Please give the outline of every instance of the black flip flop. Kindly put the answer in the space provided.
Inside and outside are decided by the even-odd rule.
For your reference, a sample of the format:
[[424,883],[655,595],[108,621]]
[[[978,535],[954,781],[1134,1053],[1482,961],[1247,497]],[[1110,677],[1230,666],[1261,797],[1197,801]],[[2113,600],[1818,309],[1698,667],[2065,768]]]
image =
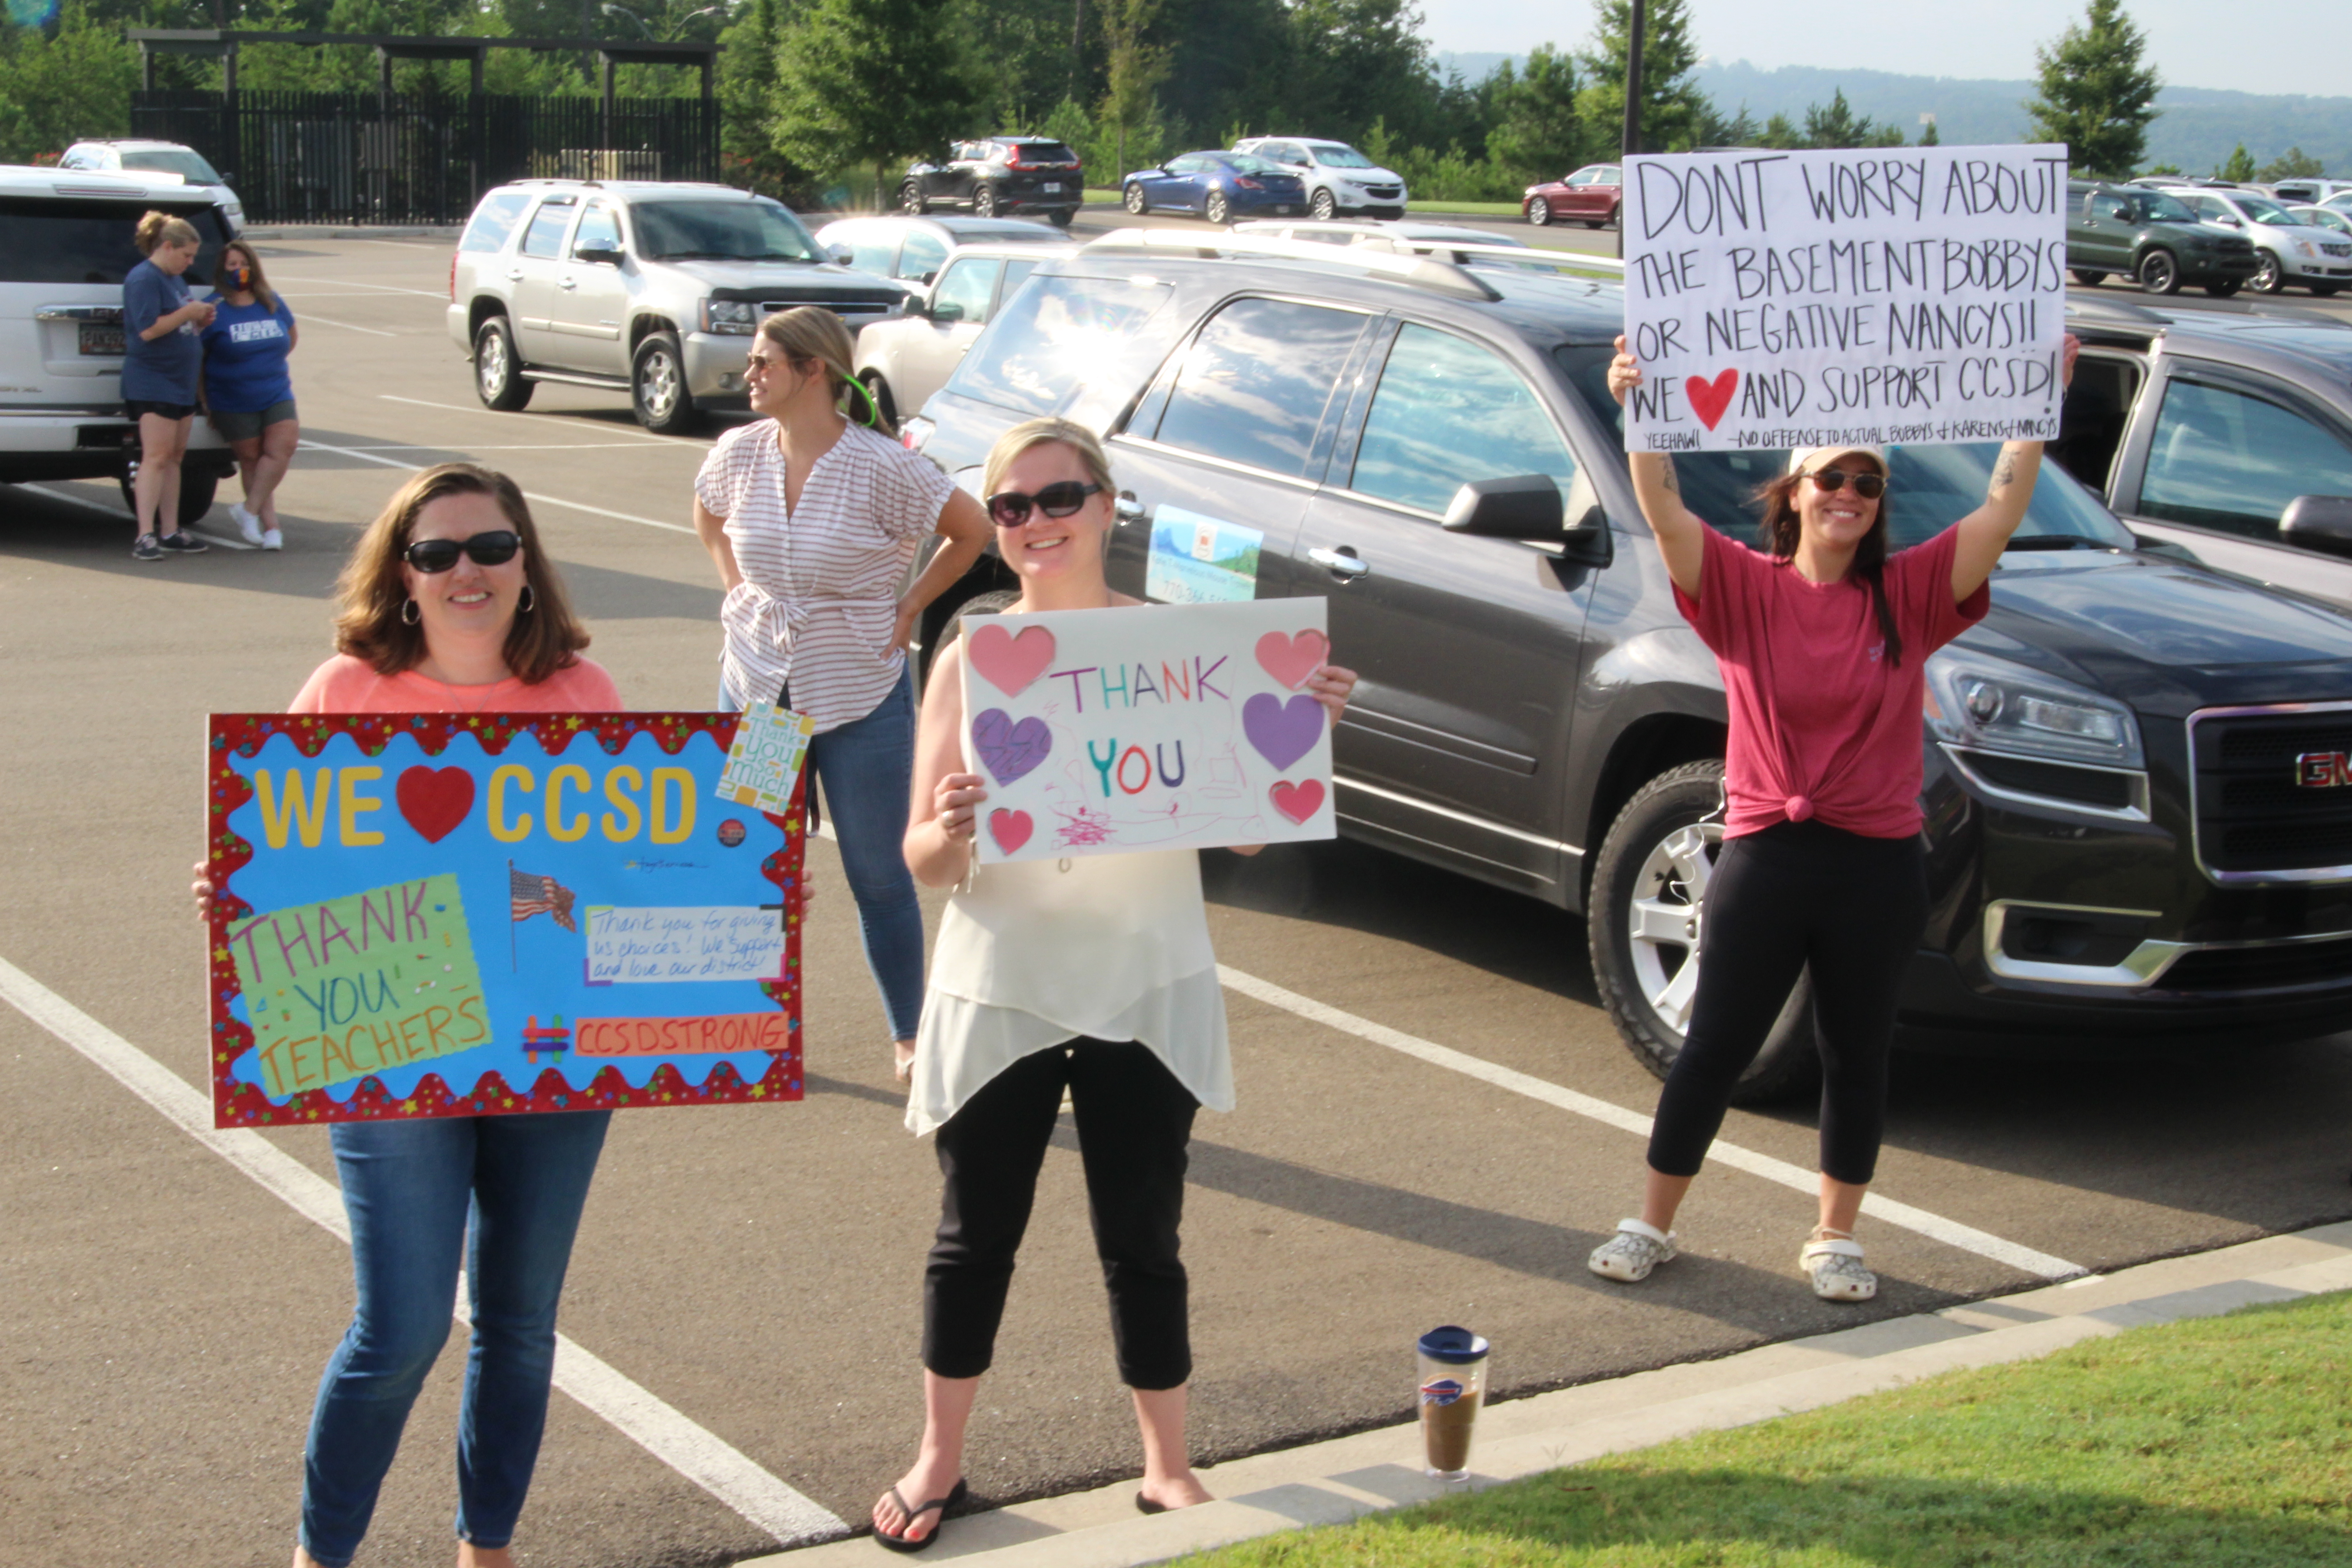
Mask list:
[[910,1539],[904,1534],[892,1535],[876,1527],[874,1538],[884,1548],[897,1552],[908,1553],[924,1551],[938,1540],[944,1528],[946,1510],[961,1502],[967,1495],[966,1481],[961,1479],[947,1496],[926,1502],[919,1508],[910,1508],[894,1485],[887,1494],[907,1516],[907,1524],[909,1528],[923,1512],[940,1510],[940,1517],[930,1532],[920,1539]]
[[1139,1490],[1135,1496],[1134,1502],[1139,1512],[1148,1516],[1160,1514],[1170,1510],[1166,1505],[1157,1502],[1149,1498]]

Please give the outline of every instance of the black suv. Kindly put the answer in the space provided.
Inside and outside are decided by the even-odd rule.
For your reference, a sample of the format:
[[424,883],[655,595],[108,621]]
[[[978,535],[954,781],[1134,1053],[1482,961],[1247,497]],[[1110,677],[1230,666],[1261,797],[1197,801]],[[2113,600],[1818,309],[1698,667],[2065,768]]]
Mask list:
[[1083,202],[1083,171],[1078,155],[1062,142],[1045,137],[1012,136],[956,143],[946,163],[918,163],[910,166],[900,191],[903,210],[919,216],[938,207],[968,209],[982,217],[1017,213],[1040,213],[1058,226],[1068,227]]
[[[1204,519],[1258,531],[1256,597],[1323,595],[1336,653],[1364,677],[1335,742],[1343,832],[1587,915],[1595,979],[1634,1054],[1662,1071],[1678,1049],[1694,985],[1696,931],[1713,860],[1727,711],[1715,660],[1680,616],[1632,491],[1605,369],[1624,315],[1621,285],[1389,256],[1277,257],[1241,241],[1137,255],[1138,232],[1045,262],[986,330],[907,437],[963,482],[1013,422],[1060,413],[1104,434],[1119,482],[1112,582],[1145,595],[1156,551],[1184,552]],[[1934,917],[1904,992],[1905,1025],[1958,1044],[2339,1029],[2352,976],[2352,616],[2147,551],[2080,484],[2053,463],[1996,575],[1989,617],[1930,659],[1925,790]],[[1982,502],[1993,447],[1897,448],[1890,516],[1901,545],[1921,541]],[[1786,458],[1766,451],[1678,457],[1683,491],[1702,517],[1752,528],[1748,497]],[[1784,1090],[1812,1069],[1801,986],[1742,1093]],[[963,591],[1003,587],[1002,563],[985,558]],[[953,603],[941,603],[923,638],[936,647]]]
[[2175,294],[2184,283],[2200,285],[2217,299],[2235,295],[2262,266],[2252,243],[2243,236],[2202,221],[2186,203],[2165,192],[2086,181],[2072,181],[2066,232],[2068,266],[2079,282],[2095,288],[2112,274],[2131,278],[2147,294]]

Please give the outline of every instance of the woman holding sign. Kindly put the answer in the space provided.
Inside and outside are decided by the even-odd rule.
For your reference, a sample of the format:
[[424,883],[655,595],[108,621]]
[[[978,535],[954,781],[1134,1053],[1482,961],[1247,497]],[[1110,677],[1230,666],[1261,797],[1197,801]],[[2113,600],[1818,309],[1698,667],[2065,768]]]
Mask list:
[[[973,839],[987,789],[963,761],[962,640],[940,650],[924,698],[904,857],[927,886],[958,888],[944,914],[922,1021],[907,1125],[917,1133],[937,1131],[943,1215],[926,1272],[923,1348],[926,1426],[917,1463],[872,1509],[877,1540],[895,1551],[918,1551],[936,1539],[944,1513],[965,1495],[961,1451],[981,1375],[986,1371],[1044,1157],[1066,1091],[1075,1114],[1097,1245],[1108,1287],[1119,1373],[1131,1389],[1146,1458],[1137,1507],[1152,1513],[1208,1500],[1189,1465],[1183,1429],[1192,1359],[1179,1234],[1190,1130],[1197,1109],[1231,1110],[1234,1100],[1224,1012],[1193,850],[1157,851],[975,866]],[[1022,585],[1013,614],[1139,605],[1106,584],[1103,554],[1114,522],[1112,474],[1093,434],[1067,421],[1041,418],[1007,430],[988,456],[984,489],[1001,556]],[[1356,679],[1351,672],[1322,664],[1303,683],[1336,723]]]
[[[320,1380],[308,1439],[296,1568],[342,1568],[360,1548],[414,1400],[448,1336],[461,1261],[469,1275],[473,1328],[457,1449],[459,1568],[511,1568],[509,1543],[535,1468],[551,1384],[557,1308],[570,1253],[612,1113],[593,1111],[335,1122],[330,1131],[349,1220],[358,1300],[353,1320]],[[443,464],[413,477],[362,534],[341,579],[336,654],[310,675],[289,711],[320,713],[619,712],[623,709],[610,675],[579,652],[589,644],[513,480],[469,464]],[[208,913],[211,884],[197,882],[199,915]]]
[[[771,699],[814,721],[807,760],[813,826],[819,782],[859,913],[866,954],[884,1000],[902,1082],[909,1073],[923,993],[922,923],[912,883],[898,853],[898,809],[912,767],[914,694],[906,656],[919,614],[975,562],[988,539],[985,515],[935,464],[904,448],[850,371],[854,342],[838,316],[820,307],[802,307],[766,317],[751,346],[745,377],[753,411],[768,417],[722,435],[697,475],[694,522],[724,587],[721,702],[731,709]],[[945,542],[910,584],[907,580],[922,539],[936,531]],[[865,416],[856,423],[841,410],[845,396]]]
[[[1800,1268],[1823,1300],[1866,1301],[1877,1285],[1852,1233],[1882,1142],[1889,1050],[1901,977],[1926,924],[1927,893],[1919,806],[1925,658],[1987,613],[1989,575],[2028,510],[2042,443],[2013,440],[2000,448],[1983,505],[1921,545],[1888,553],[1889,464],[1877,447],[1821,447],[1792,452],[1787,473],[1762,487],[1764,552],[1738,544],[1685,508],[1670,456],[1631,453],[1630,473],[1683,614],[1717,657],[1729,703],[1724,845],[1706,892],[1698,984],[1685,1042],[1663,1089],[1650,1143],[1643,1212],[1591,1255],[1592,1272],[1631,1283],[1677,1255],[1673,1219],[1722,1122],[1734,1085],[1755,1058],[1792,988],[1810,965],[1823,1073],[1819,1224],[1801,1250]],[[1643,375],[1621,336],[1609,383],[1621,405]],[[2066,337],[2063,374],[2070,383],[2079,342]]]

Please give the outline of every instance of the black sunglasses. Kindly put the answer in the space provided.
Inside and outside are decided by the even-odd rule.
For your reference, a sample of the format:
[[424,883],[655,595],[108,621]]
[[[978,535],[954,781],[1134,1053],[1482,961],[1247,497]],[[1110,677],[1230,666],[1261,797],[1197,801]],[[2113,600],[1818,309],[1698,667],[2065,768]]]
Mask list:
[[1079,510],[1088,498],[1102,491],[1101,484],[1064,481],[1046,486],[1034,495],[1010,491],[1000,492],[986,499],[986,508],[996,525],[1008,528],[1023,526],[1029,521],[1033,505],[1049,518],[1066,518]]
[[497,566],[513,559],[520,547],[520,536],[512,531],[502,530],[480,532],[462,542],[444,539],[421,540],[412,542],[403,552],[403,559],[420,572],[432,575],[454,569],[462,552],[481,566]]
[[1816,471],[1810,476],[1824,493],[1834,493],[1851,482],[1856,494],[1863,499],[1877,500],[1885,493],[1887,481],[1884,476],[1869,473],[1850,475],[1833,467]]

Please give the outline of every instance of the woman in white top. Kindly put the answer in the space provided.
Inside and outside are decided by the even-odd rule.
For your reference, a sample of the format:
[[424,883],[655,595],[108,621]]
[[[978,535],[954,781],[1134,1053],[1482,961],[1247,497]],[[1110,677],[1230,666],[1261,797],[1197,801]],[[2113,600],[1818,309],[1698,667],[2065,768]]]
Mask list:
[[[1137,1507],[1152,1513],[1208,1500],[1188,1460],[1183,1426],[1191,1359],[1179,1237],[1187,1144],[1195,1110],[1234,1105],[1225,1018],[1193,851],[1176,850],[972,867],[972,841],[985,780],[965,769],[960,640],[940,650],[924,700],[904,858],[929,886],[961,885],[944,913],[922,1020],[908,1124],[917,1133],[936,1130],[944,1184],[941,1224],[926,1273],[924,1343],[926,1426],[917,1463],[872,1510],[878,1541],[896,1551],[917,1551],[935,1539],[946,1510],[961,1499],[964,1431],[992,1345],[1040,1168],[1066,1090],[1072,1105],[1111,1310],[1120,1377],[1132,1388],[1146,1460]],[[1065,421],[1041,418],[1006,431],[989,456],[984,487],[1001,557],[1023,585],[1013,614],[1139,605],[1108,588],[1102,566],[1116,493],[1105,456],[1091,432]],[[1337,723],[1356,676],[1327,664],[1307,684]]]
[[[751,408],[768,418],[730,431],[718,441],[696,479],[695,526],[726,588],[720,702],[737,709],[756,699],[780,701],[815,721],[808,763],[813,825],[820,784],[860,918],[865,950],[885,1005],[902,1081],[908,1073],[922,997],[923,935],[919,904],[897,844],[911,766],[915,703],[906,653],[918,616],[975,562],[989,537],[985,513],[933,463],[904,448],[851,374],[852,337],[835,313],[803,306],[767,317],[753,342],[746,374]],[[922,538],[936,531],[945,542],[910,584],[906,581]],[[847,394],[867,422],[852,422],[839,406]]]

